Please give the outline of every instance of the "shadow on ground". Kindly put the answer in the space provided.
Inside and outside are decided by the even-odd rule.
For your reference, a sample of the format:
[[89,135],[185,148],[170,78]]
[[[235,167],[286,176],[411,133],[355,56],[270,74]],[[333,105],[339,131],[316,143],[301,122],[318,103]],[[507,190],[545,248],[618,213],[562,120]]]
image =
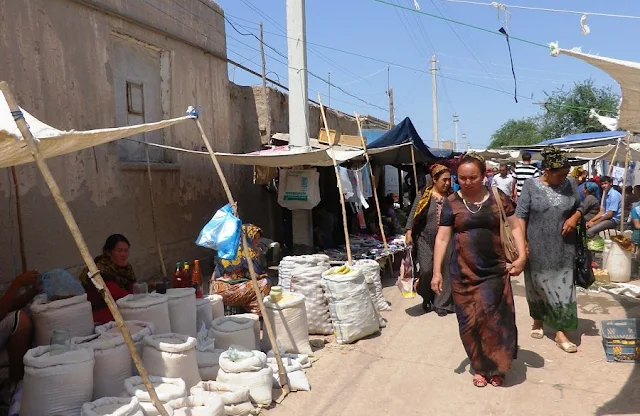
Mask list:
[[[538,354],[532,351],[521,349],[519,349],[517,359],[513,361],[511,370],[507,373],[503,387],[512,387],[524,383],[526,380],[527,368],[540,368],[544,367],[544,359]],[[468,373],[473,374],[474,373],[470,366],[470,359],[466,357],[454,371],[457,374],[462,374],[467,372],[467,367],[469,367]],[[469,382],[471,383],[471,378]]]

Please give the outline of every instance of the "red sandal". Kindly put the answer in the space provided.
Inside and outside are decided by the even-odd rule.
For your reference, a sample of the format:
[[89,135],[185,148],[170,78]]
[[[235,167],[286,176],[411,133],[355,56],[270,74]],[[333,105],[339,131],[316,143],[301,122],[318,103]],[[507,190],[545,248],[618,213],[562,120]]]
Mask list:
[[490,382],[492,386],[497,387],[498,387],[502,386],[505,380],[505,376],[503,375],[495,375],[490,378]]
[[472,381],[474,386],[479,387],[484,387],[488,385],[487,381],[485,377],[479,374],[475,374],[477,375],[474,375]]

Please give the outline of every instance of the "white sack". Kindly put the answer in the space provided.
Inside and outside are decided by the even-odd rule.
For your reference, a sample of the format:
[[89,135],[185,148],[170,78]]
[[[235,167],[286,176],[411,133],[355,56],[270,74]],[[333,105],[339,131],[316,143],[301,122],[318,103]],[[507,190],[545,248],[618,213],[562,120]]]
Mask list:
[[353,263],[353,268],[361,270],[363,274],[371,297],[375,307],[379,311],[386,311],[391,310],[391,307],[385,299],[383,295],[381,279],[381,272],[379,263],[377,261],[368,259],[361,259],[363,260],[358,260]]
[[[140,358],[142,358],[142,349],[144,336],[153,335],[155,330],[153,324],[149,322],[137,321],[125,321],[125,324],[129,331],[136,347],[137,352]],[[114,321],[96,327],[95,332],[102,335],[102,337],[121,337],[122,335],[117,325]],[[132,359],[132,375],[138,375],[137,369]]]
[[220,355],[225,351],[221,349],[215,349],[212,351],[196,351],[196,355],[198,364],[198,368],[200,376],[203,381],[212,381],[216,380],[219,368],[219,363]]
[[125,321],[140,321],[152,323],[155,333],[159,334],[171,332],[171,327],[169,315],[168,297],[166,295],[153,293],[142,295],[128,295],[120,299],[116,302]]
[[249,390],[246,386],[234,385],[217,382],[202,382],[191,389],[191,394],[195,395],[207,392],[218,395],[223,400],[225,411],[225,415],[230,416],[247,416],[253,413],[255,409],[251,403]]
[[208,329],[210,327],[213,319],[213,305],[209,299],[204,298],[202,299],[196,299],[196,309],[197,317],[196,315],[197,328],[200,328],[203,323]]
[[210,294],[204,298],[209,300],[212,306],[212,319],[215,319],[224,316],[224,308],[223,297],[218,294]]
[[260,318],[258,314],[252,313],[243,313],[237,314],[231,316],[242,318],[247,318],[252,320],[254,325],[253,328],[256,341],[256,346],[250,349],[255,349],[260,350],[261,346],[261,327]]
[[167,289],[166,294],[169,300],[168,302],[171,332],[196,337],[197,331],[197,315],[195,289],[191,287],[187,288],[183,288]]
[[[285,352],[309,354],[313,354],[309,341],[309,328],[307,317],[304,295],[295,293],[287,294],[285,293],[280,301],[276,303],[272,302],[269,297],[265,298],[264,304],[266,313],[271,323],[276,341]],[[268,335],[263,338],[263,349],[267,351],[272,348]]]
[[94,326],[91,303],[87,300],[86,293],[73,297],[44,303],[40,303],[37,299],[31,306],[32,316],[35,329],[35,343],[39,346],[49,345],[52,333],[55,329],[66,330],[70,332],[71,337],[78,337],[92,335]]
[[221,369],[219,371],[217,379],[218,382],[244,386],[249,388],[252,402],[262,405],[268,406],[272,401],[273,371],[270,367],[266,367],[261,370],[256,372],[236,373],[228,373]]
[[310,169],[280,169],[279,175],[278,198],[278,204],[283,207],[292,210],[310,210],[317,206],[321,200],[319,184],[319,180],[320,174],[315,167]]
[[68,351],[54,356],[49,355],[50,346],[41,346],[29,350],[23,358],[25,374],[23,382],[20,416],[52,416],[65,415],[76,416],[80,415],[83,404],[91,401],[93,386],[94,353],[92,349],[81,349]]
[[144,342],[142,361],[149,374],[158,375],[165,377],[184,379],[187,390],[201,381],[199,374],[196,353],[196,339],[186,335],[170,333],[165,334],[146,336]]
[[380,327],[378,316],[368,291],[362,272],[356,269],[351,269],[347,274],[332,274],[340,268],[336,267],[324,273],[322,279],[322,283],[328,298],[334,330],[338,344],[345,344],[354,342],[379,331]]
[[138,400],[136,397],[104,397],[89,403],[85,403],[82,407],[81,416],[145,416]]
[[[288,363],[285,365],[290,365],[290,363],[294,361],[299,363],[303,369],[309,368],[311,367],[311,363],[308,355],[304,354],[300,354],[284,353],[281,352],[280,356],[283,361]],[[276,362],[275,353],[271,350],[267,352],[267,363],[268,365],[272,364]]]
[[[308,379],[304,370],[300,364],[295,361],[291,361],[289,365],[285,365],[285,371],[287,374],[291,391],[310,391],[311,389]],[[269,367],[271,367],[273,371],[273,389],[281,389],[280,377],[276,360],[272,360],[267,363]]]
[[[149,375],[149,379],[153,386],[159,399],[163,404],[171,400],[187,396],[187,391],[184,380],[177,378],[171,378]],[[136,397],[140,403],[146,416],[156,416],[159,414],[151,402],[150,396],[142,381],[142,377],[135,376],[125,380],[124,384],[125,390],[127,395]],[[172,416],[172,410],[168,413]]]
[[250,350],[255,349],[257,344],[255,333],[255,324],[254,320],[244,317],[239,317],[235,315],[216,318],[212,323],[211,329],[214,334],[216,348],[226,350],[232,345],[238,345]]
[[93,348],[95,364],[94,367],[93,400],[104,397],[119,397],[124,391],[124,381],[133,375],[133,368],[132,358],[122,337],[105,337],[95,334],[88,337],[80,337],[72,338],[71,343],[79,348]]
[[230,351],[224,351],[220,356],[219,365],[222,370],[229,373],[238,373],[259,371],[265,367],[267,359],[266,354],[260,351],[255,350],[250,352],[246,358],[240,358],[235,360],[230,357],[234,356],[228,352]]
[[225,416],[225,410],[224,405],[220,397],[213,394],[203,393],[198,395],[193,395],[183,398],[173,400],[166,404],[173,410],[173,416]]

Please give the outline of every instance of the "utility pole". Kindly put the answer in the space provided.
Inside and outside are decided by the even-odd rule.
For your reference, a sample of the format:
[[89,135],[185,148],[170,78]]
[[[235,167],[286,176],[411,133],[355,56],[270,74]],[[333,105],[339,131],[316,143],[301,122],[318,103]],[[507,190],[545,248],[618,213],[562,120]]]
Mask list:
[[263,31],[263,24],[260,20],[260,48],[262,64],[262,79],[263,99],[266,112],[266,124],[265,128],[266,132],[266,143],[268,144],[271,138],[271,114],[269,102],[269,96],[266,81],[266,63],[264,50]]
[[454,128],[454,134],[455,138],[454,145],[454,151],[457,151],[458,149],[458,123],[459,119],[456,113],[455,112],[453,116]]
[[309,127],[308,94],[307,55],[306,30],[305,0],[286,0],[288,61],[289,97],[288,96],[290,145],[294,146],[309,147]]
[[328,72],[328,100],[327,107],[330,107],[331,105],[331,72]]
[[436,66],[436,58],[435,53],[431,59],[432,90],[433,125],[434,147],[439,149],[438,126],[438,120],[437,97],[437,89]]
[[390,86],[388,90],[389,104],[389,129],[392,129],[395,123],[394,113],[393,100],[393,90]]
[[465,147],[465,151],[468,151],[470,147],[465,133],[462,134],[462,139]]

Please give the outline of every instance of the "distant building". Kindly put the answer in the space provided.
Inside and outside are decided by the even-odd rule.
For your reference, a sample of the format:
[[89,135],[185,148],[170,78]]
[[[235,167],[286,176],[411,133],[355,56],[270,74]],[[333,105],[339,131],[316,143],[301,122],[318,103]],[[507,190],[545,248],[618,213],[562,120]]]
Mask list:
[[440,146],[441,149],[452,150],[454,150],[454,144],[452,141],[448,140],[442,140]]
[[380,119],[369,115],[364,115],[360,117],[362,124],[362,128],[365,130],[372,129],[376,129],[389,130],[390,128],[389,122]]

